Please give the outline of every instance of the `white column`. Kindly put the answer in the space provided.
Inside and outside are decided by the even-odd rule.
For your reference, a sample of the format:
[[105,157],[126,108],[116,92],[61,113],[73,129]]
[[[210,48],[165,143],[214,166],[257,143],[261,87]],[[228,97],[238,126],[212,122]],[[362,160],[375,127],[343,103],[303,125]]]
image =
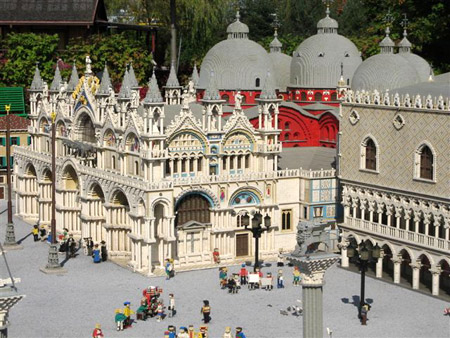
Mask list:
[[381,254],[380,258],[378,258],[376,265],[376,278],[382,278],[383,264],[383,258],[384,254]]
[[349,267],[349,259],[347,255],[347,247],[349,243],[347,242],[344,243],[346,244],[342,244],[341,247],[341,267]]
[[420,275],[420,270],[421,264],[419,263],[411,263],[410,265],[412,269],[413,274],[412,279],[412,288],[415,289],[419,289]]
[[402,259],[401,257],[393,257],[392,260],[394,264],[394,283],[398,284],[400,283],[400,279],[401,273],[400,275],[400,270]]

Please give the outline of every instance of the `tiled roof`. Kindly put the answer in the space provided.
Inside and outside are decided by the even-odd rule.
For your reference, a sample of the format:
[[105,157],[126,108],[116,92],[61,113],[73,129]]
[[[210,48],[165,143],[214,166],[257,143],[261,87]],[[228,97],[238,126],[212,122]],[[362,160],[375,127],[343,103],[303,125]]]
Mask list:
[[337,150],[332,148],[320,147],[294,147],[288,148],[284,147],[280,156],[278,164],[279,169],[296,169],[300,168],[308,170],[318,170],[322,169],[327,170],[332,168],[336,168],[336,160]]
[[51,24],[67,22],[80,23],[93,23],[97,16],[103,20],[107,19],[103,0],[14,0],[0,0],[0,23],[19,24],[29,22],[35,22]]
[[[14,114],[10,114],[10,129],[13,130],[27,130],[30,123],[31,122],[27,119],[23,117]],[[0,131],[6,131],[7,115],[3,115],[1,116],[0,117]]]

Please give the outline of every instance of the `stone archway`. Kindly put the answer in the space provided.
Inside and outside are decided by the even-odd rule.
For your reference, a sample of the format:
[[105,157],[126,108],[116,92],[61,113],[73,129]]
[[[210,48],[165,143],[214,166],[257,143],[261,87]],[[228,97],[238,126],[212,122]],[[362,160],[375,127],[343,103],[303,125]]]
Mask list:
[[101,187],[98,183],[93,183],[88,192],[87,198],[85,199],[85,203],[83,203],[81,215],[82,225],[82,237],[92,237],[92,239],[95,243],[99,243],[103,240],[106,240],[106,231],[103,226],[106,221],[105,200],[104,192]]
[[429,291],[431,294],[432,290],[432,275],[430,269],[431,269],[431,265],[430,261],[426,255],[422,254],[423,255],[419,256],[418,261],[420,261],[419,283],[419,288],[423,290]]
[[392,260],[393,259],[393,255],[392,251],[389,246],[385,244],[385,245],[382,246],[383,254],[383,259],[382,257],[383,263],[383,277],[386,276],[390,281],[394,281],[394,264]]
[[439,293],[448,297],[450,297],[450,265],[447,261],[447,260],[443,259],[438,265],[439,266],[441,270],[439,278]]
[[59,215],[60,219],[58,221],[62,228],[66,228],[76,236],[81,236],[81,229],[80,214],[81,210],[80,197],[80,184],[78,176],[73,166],[68,164],[63,171],[61,183],[61,190],[56,198],[60,201],[57,205],[57,209],[59,210]]
[[87,112],[82,112],[78,118],[77,117],[76,122],[74,130],[75,138],[79,141],[91,143],[95,143],[97,142],[95,134],[95,128],[93,122],[91,118]]
[[39,196],[40,196],[39,201],[39,220],[40,224],[50,225],[51,219],[51,212],[52,190],[52,175],[51,171],[47,167],[42,174],[42,178],[39,183],[39,191],[40,189]]
[[131,230],[130,207],[128,198],[122,190],[116,190],[111,196],[107,210],[107,225],[105,225],[107,238],[107,243],[111,256],[119,256],[129,258],[131,251],[130,239],[127,235]]
[[176,227],[180,226],[188,222],[193,221],[204,224],[209,224],[211,217],[211,210],[210,212],[211,205],[209,200],[204,196],[202,194],[193,192],[182,197],[178,202],[176,206],[176,219],[175,221]]
[[408,284],[411,288],[413,285],[413,273],[412,268],[410,264],[412,263],[412,258],[408,252],[408,251],[404,249],[400,251],[400,255],[402,259],[400,270],[401,283],[402,282]]
[[38,198],[39,194],[38,189],[37,176],[35,167],[31,164],[28,164],[26,168],[25,172],[21,181],[21,188],[19,193],[20,199],[20,208],[22,216],[26,219],[34,222],[38,221],[39,217]]

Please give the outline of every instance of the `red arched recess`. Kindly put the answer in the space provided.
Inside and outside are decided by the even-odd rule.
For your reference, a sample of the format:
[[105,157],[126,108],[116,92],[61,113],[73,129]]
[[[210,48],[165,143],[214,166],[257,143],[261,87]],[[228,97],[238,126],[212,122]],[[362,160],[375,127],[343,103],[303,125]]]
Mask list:
[[334,115],[330,113],[326,113],[321,116],[319,122],[320,134],[319,138],[320,146],[335,148],[337,141],[338,125],[338,121]]

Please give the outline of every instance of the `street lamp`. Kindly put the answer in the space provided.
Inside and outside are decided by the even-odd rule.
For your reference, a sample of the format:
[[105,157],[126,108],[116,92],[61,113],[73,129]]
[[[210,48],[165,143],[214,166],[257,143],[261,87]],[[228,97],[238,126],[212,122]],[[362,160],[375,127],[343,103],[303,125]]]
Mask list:
[[377,259],[381,257],[381,250],[377,243],[373,248],[367,247],[364,241],[361,241],[358,250],[355,246],[353,242],[350,243],[347,249],[347,257],[351,259],[351,258],[356,257],[359,262],[361,274],[361,289],[360,302],[358,310],[358,315],[361,319],[361,312],[362,308],[365,303],[365,273],[367,270],[368,263],[373,259]]
[[21,248],[17,243],[15,237],[15,232],[12,215],[12,204],[11,195],[12,191],[11,178],[11,158],[10,123],[10,117],[9,113],[12,105],[5,105],[5,109],[7,113],[6,122],[6,146],[7,168],[7,186],[8,191],[7,214],[7,223],[6,234],[5,238],[4,245],[10,248]]
[[[244,216],[246,221],[245,223],[245,229],[250,231],[255,239],[255,256],[254,273],[258,267],[259,269],[259,239],[262,233],[269,230],[271,223],[271,218],[267,214],[264,218],[260,212],[258,212],[253,215],[251,227],[249,229],[249,216],[247,215]],[[261,226],[264,221],[264,227]]]
[[56,128],[55,124],[56,114],[54,111],[51,115],[52,123],[51,133],[52,153],[52,193],[51,216],[51,241],[49,249],[48,259],[48,263],[45,267],[40,269],[43,273],[62,273],[67,271],[62,268],[59,262],[58,254],[56,230]]

